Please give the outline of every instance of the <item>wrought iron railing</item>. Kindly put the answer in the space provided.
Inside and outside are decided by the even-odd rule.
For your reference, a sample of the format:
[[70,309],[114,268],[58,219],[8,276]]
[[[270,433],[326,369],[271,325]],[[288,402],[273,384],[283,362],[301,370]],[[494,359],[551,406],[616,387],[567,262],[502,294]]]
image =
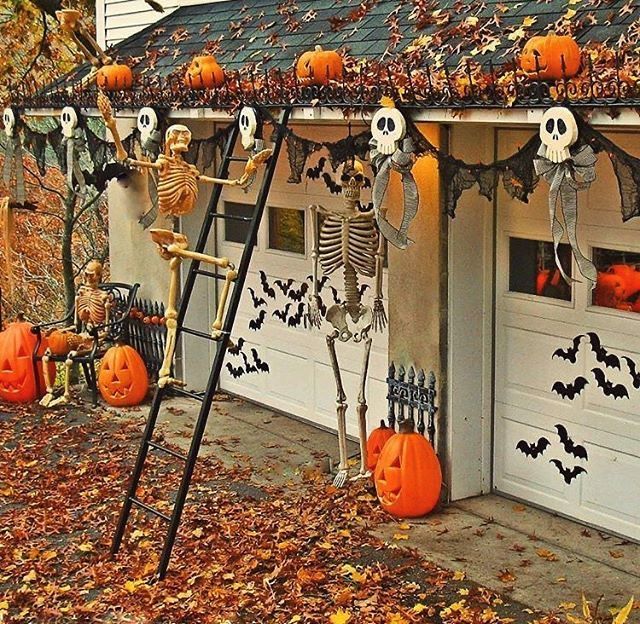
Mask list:
[[[400,106],[408,108],[424,108],[547,107],[559,102],[588,107],[640,106],[640,81],[626,67],[627,56],[616,54],[608,67],[594,66],[589,56],[584,59],[585,67],[578,78],[567,78],[554,82],[545,82],[527,77],[517,66],[515,61],[496,66],[491,62],[482,64],[467,60],[454,68],[411,65],[399,60],[386,65],[373,61],[360,63],[358,72],[346,71],[341,81],[333,81],[325,86],[311,86],[301,83],[293,71],[267,70],[261,73],[227,71],[224,86],[210,90],[195,90],[185,83],[183,76],[169,75],[164,77],[139,75],[132,89],[109,93],[115,108],[137,108],[150,105],[160,108],[196,108],[233,109],[241,103],[268,106],[331,106],[352,109],[378,106],[382,96],[389,96]],[[71,104],[81,107],[95,107],[97,87],[83,85],[78,71],[43,89],[23,81],[15,90],[13,103],[24,108],[58,108]]]
[[412,365],[407,372],[402,365],[397,371],[393,361],[389,367],[387,380],[388,390],[387,398],[388,402],[388,413],[387,417],[390,428],[395,428],[396,423],[401,423],[410,418],[416,423],[418,432],[423,435],[427,432],[429,440],[433,447],[435,435],[435,416],[438,410],[436,403],[435,374],[431,371],[427,376],[422,368],[417,373]]
[[164,315],[164,304],[145,299],[135,298],[129,318],[128,337],[128,343],[139,352],[145,363],[150,378],[156,378],[162,364],[166,340],[166,329]]

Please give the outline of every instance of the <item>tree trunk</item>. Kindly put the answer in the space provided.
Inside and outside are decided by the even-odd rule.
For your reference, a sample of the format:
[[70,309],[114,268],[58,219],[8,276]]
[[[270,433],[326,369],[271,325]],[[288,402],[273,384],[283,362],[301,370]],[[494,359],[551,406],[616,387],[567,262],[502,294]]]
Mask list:
[[74,306],[75,298],[74,269],[72,255],[72,241],[75,211],[76,197],[73,191],[69,190],[64,201],[64,209],[65,207],[62,241],[62,270],[65,299],[65,307],[67,312]]

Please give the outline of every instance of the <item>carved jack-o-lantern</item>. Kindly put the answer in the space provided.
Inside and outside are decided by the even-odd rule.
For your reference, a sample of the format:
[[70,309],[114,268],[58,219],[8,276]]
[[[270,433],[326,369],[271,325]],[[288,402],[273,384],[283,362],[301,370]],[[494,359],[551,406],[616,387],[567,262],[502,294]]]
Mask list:
[[385,421],[381,419],[380,426],[371,432],[367,440],[367,466],[369,470],[373,472],[375,470],[381,452],[385,444],[395,433],[393,429],[386,426]]
[[400,425],[400,431],[387,441],[379,457],[374,477],[377,495],[382,506],[387,512],[395,516],[406,518],[423,516],[435,507],[439,499],[442,481],[441,469],[437,456],[428,441],[421,435],[413,431],[413,421],[409,420]]
[[534,36],[526,44],[519,58],[520,66],[527,76],[533,79],[546,80],[559,80],[574,77],[579,72],[581,64],[581,55],[579,46],[571,36],[559,36],[550,31],[546,36]]
[[102,397],[108,404],[119,407],[126,406],[132,406],[140,404],[146,396],[149,384],[147,371],[144,362],[139,354],[133,347],[126,345],[116,345],[108,350],[102,360],[98,381],[98,386]]
[[337,51],[323,50],[321,46],[317,45],[314,50],[303,53],[299,58],[296,64],[296,75],[303,84],[314,85],[326,85],[332,80],[341,80],[343,73],[343,59]]
[[[41,365],[34,369],[32,356],[37,338],[31,331],[32,325],[20,319],[14,323],[9,324],[5,331],[0,332],[0,399],[12,402],[28,402],[38,399],[43,395],[45,387]],[[50,369],[55,376],[55,364],[51,363]],[[45,345],[43,342],[40,349],[40,354],[44,353]]]
[[96,82],[98,87],[106,91],[116,91],[127,90],[131,88],[133,84],[133,75],[131,70],[127,65],[121,64],[105,65],[98,70],[96,77]]
[[184,81],[186,86],[198,90],[215,88],[223,85],[225,80],[224,71],[217,62],[215,56],[198,56],[194,57],[186,72]]

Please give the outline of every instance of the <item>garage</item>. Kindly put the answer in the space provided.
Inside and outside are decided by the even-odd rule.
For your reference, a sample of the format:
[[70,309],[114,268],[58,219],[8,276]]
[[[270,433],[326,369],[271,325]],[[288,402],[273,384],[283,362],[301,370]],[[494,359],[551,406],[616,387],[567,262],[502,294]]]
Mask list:
[[[495,254],[495,307],[493,489],[632,539],[640,540],[640,395],[636,364],[640,362],[640,317],[636,301],[639,295],[633,281],[640,265],[639,225],[632,221],[622,225],[616,179],[608,159],[598,158],[596,180],[588,191],[579,193],[578,237],[583,253],[594,261],[600,275],[597,289],[592,292],[572,264],[569,246],[561,246],[559,256],[577,282],[566,286],[555,270],[547,204],[548,186],[542,181],[528,204],[513,201],[502,191],[497,200]],[[506,154],[525,142],[531,131],[501,130],[497,134],[499,154]],[[608,135],[627,152],[637,155],[638,134],[617,132]]]

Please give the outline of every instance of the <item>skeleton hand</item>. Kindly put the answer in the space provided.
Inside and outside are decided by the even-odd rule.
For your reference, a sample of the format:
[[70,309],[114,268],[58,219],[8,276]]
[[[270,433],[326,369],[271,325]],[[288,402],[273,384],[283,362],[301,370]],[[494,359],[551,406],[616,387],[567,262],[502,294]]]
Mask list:
[[307,306],[306,320],[309,324],[310,327],[315,327],[320,328],[322,323],[321,308],[321,301],[319,296],[315,295],[311,295],[308,299]]
[[374,331],[378,332],[382,332],[387,325],[387,317],[382,298],[377,297],[374,299],[373,312],[373,327]]

